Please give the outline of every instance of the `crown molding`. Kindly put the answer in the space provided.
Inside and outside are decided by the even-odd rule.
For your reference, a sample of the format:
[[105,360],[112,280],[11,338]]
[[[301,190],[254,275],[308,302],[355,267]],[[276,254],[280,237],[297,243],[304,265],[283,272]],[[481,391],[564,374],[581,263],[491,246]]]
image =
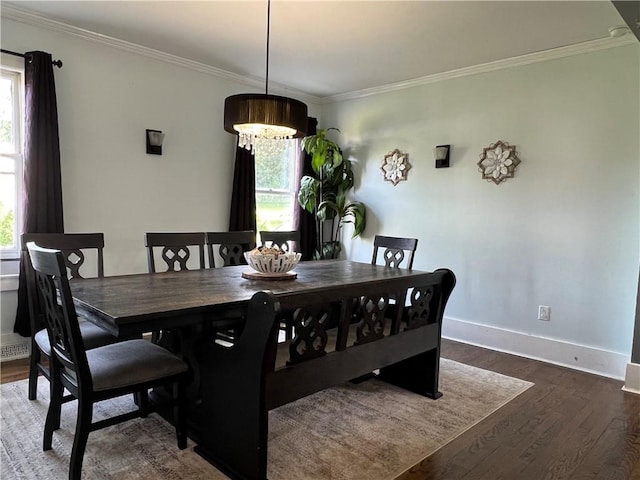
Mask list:
[[[80,28],[39,15],[5,3],[1,8],[0,13],[2,17],[22,23],[64,34],[134,54],[157,60],[234,82],[262,89],[264,88],[264,79],[236,74],[222,69],[126,41]],[[319,104],[323,102],[320,98],[276,82],[269,82],[270,90],[282,94],[286,92],[287,96],[293,96],[305,102]]]
[[[463,68],[385,85],[324,97],[315,96],[292,88],[283,84],[271,83],[272,90],[311,103],[322,105],[397,91],[428,84],[520,66],[637,43],[636,39],[631,35],[618,38],[607,37],[590,41]],[[122,40],[83,29],[41,16],[6,3],[0,9],[2,17],[41,28],[66,34],[92,42],[161,61],[234,82],[262,89],[264,83],[264,79],[240,75],[212,66]]]
[[452,79],[479,74],[561,58],[586,53],[637,43],[636,39],[631,35],[619,38],[608,37],[552,49],[486,63],[403,81],[394,83],[331,96],[323,97],[323,104],[333,103],[391,92]]

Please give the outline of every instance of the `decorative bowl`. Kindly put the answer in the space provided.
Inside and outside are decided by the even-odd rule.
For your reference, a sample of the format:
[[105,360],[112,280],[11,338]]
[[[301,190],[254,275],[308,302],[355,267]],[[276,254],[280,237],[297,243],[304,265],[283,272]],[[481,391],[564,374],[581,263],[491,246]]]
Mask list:
[[301,257],[301,253],[292,252],[286,253],[273,253],[268,250],[261,252],[258,248],[248,252],[244,252],[244,256],[249,266],[258,272],[265,274],[283,274],[293,269],[298,263]]

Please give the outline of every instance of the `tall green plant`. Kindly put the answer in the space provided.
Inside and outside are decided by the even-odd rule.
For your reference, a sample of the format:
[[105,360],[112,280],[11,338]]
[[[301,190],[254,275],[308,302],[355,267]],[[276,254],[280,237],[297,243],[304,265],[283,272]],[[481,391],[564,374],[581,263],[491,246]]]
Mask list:
[[344,158],[338,144],[326,138],[327,131],[333,130],[340,131],[334,128],[329,129],[320,129],[316,135],[304,137],[303,142],[303,150],[311,156],[311,166],[316,176],[305,176],[301,179],[301,183],[298,195],[298,201],[301,207],[315,215],[318,236],[314,258],[318,259],[337,258],[341,250],[340,231],[345,224],[352,223],[354,228],[352,237],[358,237],[366,227],[366,208],[362,202],[347,200],[347,192],[354,187],[354,177],[351,161]]

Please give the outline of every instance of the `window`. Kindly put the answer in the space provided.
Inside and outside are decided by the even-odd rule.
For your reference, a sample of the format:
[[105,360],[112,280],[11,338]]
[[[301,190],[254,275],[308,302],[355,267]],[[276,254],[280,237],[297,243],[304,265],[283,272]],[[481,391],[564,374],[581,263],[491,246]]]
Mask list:
[[19,254],[19,230],[21,223],[23,137],[22,76],[21,72],[7,69],[3,67],[0,71],[0,254],[1,258],[17,258]]
[[256,205],[257,227],[258,233],[262,230],[284,231],[293,229],[294,208],[297,203],[297,194],[295,190],[298,173],[298,157],[301,145],[299,140],[285,142],[286,146],[283,152],[270,153],[259,149],[255,154],[256,170]]

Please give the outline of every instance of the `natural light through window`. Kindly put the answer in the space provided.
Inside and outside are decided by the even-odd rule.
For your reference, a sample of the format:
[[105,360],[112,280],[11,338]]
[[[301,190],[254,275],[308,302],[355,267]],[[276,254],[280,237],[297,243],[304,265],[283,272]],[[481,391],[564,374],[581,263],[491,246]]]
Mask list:
[[300,141],[296,140],[286,141],[286,147],[284,151],[279,153],[270,153],[262,151],[256,151],[256,205],[257,227],[258,232],[265,230],[273,230],[280,231],[293,229],[293,222],[294,208],[297,196],[295,191],[296,181],[298,174],[298,156],[300,149]]
[[16,256],[19,250],[18,241],[18,222],[20,218],[20,203],[22,178],[22,138],[21,129],[22,125],[21,104],[21,73],[2,69],[0,77],[0,254],[4,257]]

